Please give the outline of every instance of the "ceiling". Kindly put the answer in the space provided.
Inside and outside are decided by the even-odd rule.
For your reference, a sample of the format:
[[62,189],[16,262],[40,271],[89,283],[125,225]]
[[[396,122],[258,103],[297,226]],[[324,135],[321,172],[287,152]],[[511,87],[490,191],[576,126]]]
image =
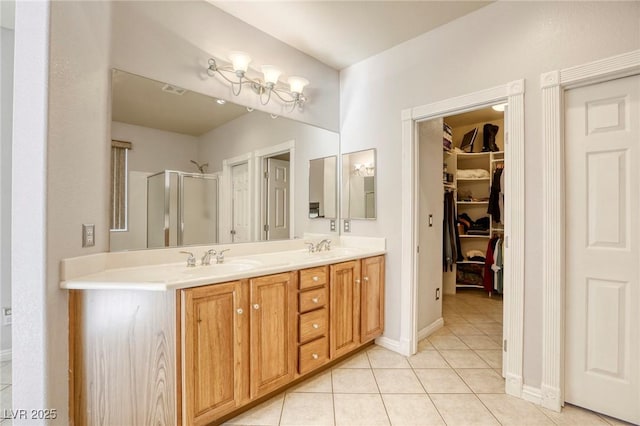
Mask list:
[[211,4],[289,45],[338,70],[342,69],[362,60],[447,23],[491,3],[490,1],[430,1],[426,0],[410,1],[309,1],[301,0],[279,1],[230,1],[206,0]]
[[112,120],[136,125],[195,136],[199,136],[248,112],[246,108],[229,102],[223,105],[218,104],[214,98],[190,91],[186,91],[180,95],[161,90],[168,84],[118,70],[114,70],[112,77]]

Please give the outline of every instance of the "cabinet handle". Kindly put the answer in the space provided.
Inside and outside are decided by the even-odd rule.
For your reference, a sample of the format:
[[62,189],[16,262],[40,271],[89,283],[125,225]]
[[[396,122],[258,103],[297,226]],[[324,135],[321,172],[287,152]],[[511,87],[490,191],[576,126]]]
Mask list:
[[317,353],[313,353],[312,356],[313,359],[316,360],[320,357],[318,355]]
[[313,275],[312,280],[316,282],[319,281],[319,277],[318,276],[314,276]]
[[313,298],[312,297],[312,302],[315,304],[319,303],[319,298],[317,297]]
[[243,310],[242,308],[238,308],[237,311],[237,313],[241,315],[242,313],[243,315]]
[[360,279],[355,279],[355,284],[360,284]]
[[315,329],[318,329],[319,327],[319,325],[315,323],[313,325],[312,323],[312,327]]
[[260,308],[259,304],[254,304],[253,307],[254,310],[258,310]]
[[366,282],[368,282],[369,278],[368,280],[368,277],[364,277],[363,280]]

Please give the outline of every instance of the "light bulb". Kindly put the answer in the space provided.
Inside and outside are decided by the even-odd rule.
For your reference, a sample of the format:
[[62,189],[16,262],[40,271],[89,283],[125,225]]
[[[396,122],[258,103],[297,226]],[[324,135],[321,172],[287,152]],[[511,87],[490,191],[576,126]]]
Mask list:
[[492,108],[494,110],[499,112],[503,112],[505,109],[506,103],[502,103],[504,104],[493,105]]
[[229,54],[229,58],[232,63],[233,70],[240,75],[244,75],[248,69],[248,66],[251,61],[251,57],[247,53],[239,51],[234,51]]
[[309,82],[306,78],[295,76],[291,76],[293,77],[289,77],[288,82],[290,86],[290,91],[294,93],[301,94],[305,86],[309,84]]
[[270,65],[265,65],[261,67],[264,77],[265,83],[267,86],[271,85],[271,87],[275,86],[277,83],[280,76],[282,72],[275,67]]

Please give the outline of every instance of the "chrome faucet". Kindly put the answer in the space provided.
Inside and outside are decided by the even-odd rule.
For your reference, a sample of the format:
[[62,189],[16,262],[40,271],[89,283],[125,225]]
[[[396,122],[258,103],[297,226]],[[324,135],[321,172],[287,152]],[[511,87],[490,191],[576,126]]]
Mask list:
[[190,256],[187,259],[187,267],[195,267],[196,265],[196,259],[192,252],[186,251],[180,251],[180,253],[187,254]]
[[216,255],[216,250],[212,249],[210,249],[202,256],[201,261],[201,265],[205,266],[211,264],[211,258]]
[[319,252],[320,251],[327,250],[325,251],[330,251],[331,247],[331,240],[327,239],[324,239],[318,243],[315,248],[315,251]]
[[316,247],[314,243],[312,242],[306,242],[304,243],[308,245],[308,252],[310,253],[314,253],[316,249]]
[[224,249],[220,251],[219,251],[216,256],[216,263],[218,264],[222,264],[224,261],[224,252],[231,250],[229,249]]

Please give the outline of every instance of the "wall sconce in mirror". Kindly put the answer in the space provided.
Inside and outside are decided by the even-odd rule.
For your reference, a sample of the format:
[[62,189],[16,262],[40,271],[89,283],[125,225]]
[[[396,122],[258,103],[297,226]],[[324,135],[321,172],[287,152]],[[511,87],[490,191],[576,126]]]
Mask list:
[[263,80],[256,78],[251,78],[246,75],[251,61],[251,57],[247,53],[236,51],[229,54],[230,65],[219,65],[217,60],[213,58],[209,58],[207,72],[211,76],[218,75],[231,85],[233,94],[238,97],[242,90],[243,85],[248,85],[260,98],[261,105],[266,105],[274,94],[281,102],[290,107],[291,112],[297,107],[301,110],[307,99],[303,92],[304,88],[309,84],[308,80],[302,77],[296,76],[292,76],[288,78],[288,88],[278,81],[282,72],[274,66],[270,65],[263,65],[261,68],[263,76]]
[[341,207],[342,217],[346,219],[376,219],[376,153],[375,149],[370,149],[361,151],[344,154],[342,156],[342,190]]
[[330,156],[328,157],[313,159],[309,161],[309,218],[314,219],[318,219],[322,218],[329,219],[335,219],[337,211],[336,205],[337,203],[337,156]]

